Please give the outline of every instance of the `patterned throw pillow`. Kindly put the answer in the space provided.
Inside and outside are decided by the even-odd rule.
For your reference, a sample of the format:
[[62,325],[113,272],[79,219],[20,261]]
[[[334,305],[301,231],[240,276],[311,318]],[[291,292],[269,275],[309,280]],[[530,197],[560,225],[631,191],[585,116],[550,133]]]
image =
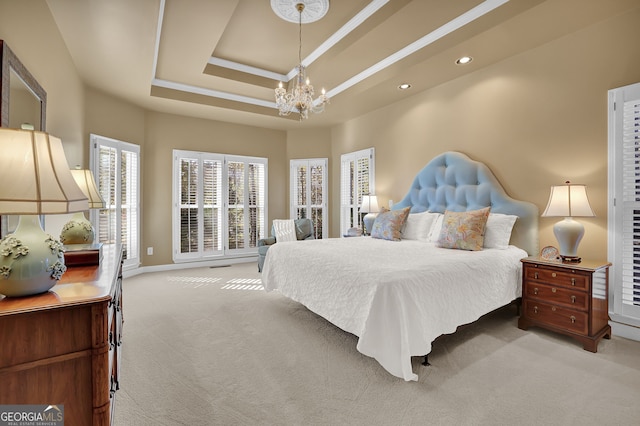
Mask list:
[[437,244],[439,247],[455,249],[470,250],[481,250],[483,246],[485,229],[490,210],[490,206],[482,209],[463,212],[459,212],[445,211],[442,227]]
[[384,211],[378,214],[373,225],[371,233],[371,237],[393,241],[397,241],[401,240],[402,234],[402,230],[410,210],[410,206],[399,210]]

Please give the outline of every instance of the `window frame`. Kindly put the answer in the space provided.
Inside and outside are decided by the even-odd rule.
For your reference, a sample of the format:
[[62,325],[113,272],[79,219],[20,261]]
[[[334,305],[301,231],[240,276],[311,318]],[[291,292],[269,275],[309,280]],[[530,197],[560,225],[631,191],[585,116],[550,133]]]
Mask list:
[[[265,236],[268,204],[267,200],[268,182],[268,158],[254,157],[173,149],[172,189],[172,255],[174,263],[195,262],[238,257],[253,256],[257,254],[257,241]],[[222,164],[219,193],[221,197],[221,208],[219,232],[222,240],[222,249],[206,252],[203,248],[203,228],[199,226],[198,250],[190,252],[182,253],[181,248],[181,162],[185,159],[196,159],[200,169],[204,161],[216,161]],[[242,248],[230,248],[229,231],[230,222],[229,217],[230,208],[229,197],[229,162],[248,164],[260,164],[262,168],[263,187],[258,196],[257,203],[263,203],[258,208],[257,220],[258,224],[255,235],[255,246],[251,246],[250,233],[243,233]],[[250,192],[246,190],[251,176],[244,170],[243,175],[243,199],[240,205],[244,208],[242,230],[250,229],[251,211],[250,196]],[[198,176],[196,207],[198,211],[197,215],[199,224],[204,223],[202,198],[203,194],[203,176],[200,172]]]
[[[624,199],[625,164],[628,160],[628,154],[625,154],[624,127],[624,106],[626,102],[632,101],[640,105],[640,83],[608,90],[608,188],[609,192],[608,209],[608,257],[612,265],[610,269],[609,304],[609,313],[615,334],[640,340],[640,331],[636,328],[640,326],[640,305],[631,305],[623,302],[624,277],[630,273],[625,270],[625,239],[630,233],[626,231],[625,225],[627,209],[640,209],[640,201],[631,202]],[[634,177],[640,176],[640,134],[634,138],[636,142],[635,159],[634,163],[636,170]],[[635,125],[640,127],[640,122]],[[640,132],[640,128],[635,132]]]
[[[126,242],[128,246],[132,245],[135,249],[126,249],[126,257],[123,261],[123,270],[128,270],[138,268],[141,263],[141,238],[140,225],[141,219],[140,215],[141,211],[141,190],[140,186],[141,178],[141,161],[140,146],[138,145],[94,134],[90,134],[90,168],[95,177],[97,186],[106,205],[104,209],[90,209],[90,219],[96,231],[96,241],[100,243],[100,222],[99,217],[104,210],[115,209],[116,228],[114,233],[117,235],[122,233],[122,223],[121,219],[122,215],[121,192],[121,185],[116,184],[114,198],[116,201],[115,207],[110,207],[109,200],[101,186],[100,171],[100,147],[105,146],[116,150],[116,170],[121,166],[121,156],[123,151],[135,154],[136,158],[135,194],[134,219],[131,223],[135,226],[134,235],[134,240]],[[122,173],[116,173],[116,182],[120,182],[119,177]]]
[[[359,210],[363,195],[375,195],[375,148],[369,148],[341,155],[340,184],[340,229],[341,235],[345,235],[349,228],[356,227],[361,228],[362,226]],[[365,173],[359,170],[364,162],[368,162],[368,186],[366,182],[362,183],[359,177]]]
[[[299,209],[306,209],[306,213],[305,217],[311,218],[313,222],[314,234],[315,239],[328,238],[329,221],[328,202],[328,158],[313,158],[311,159],[294,159],[290,160],[290,193],[289,191],[290,218],[296,219],[299,218]],[[312,184],[311,179],[307,179],[305,191],[308,195],[305,205],[296,203],[299,186],[298,171],[300,167],[306,167],[308,177],[312,166],[320,166],[322,169],[322,181],[321,194],[322,202],[319,204],[311,204],[311,188]],[[318,208],[322,209],[321,222],[321,228],[319,233],[319,224],[314,219],[313,210]]]

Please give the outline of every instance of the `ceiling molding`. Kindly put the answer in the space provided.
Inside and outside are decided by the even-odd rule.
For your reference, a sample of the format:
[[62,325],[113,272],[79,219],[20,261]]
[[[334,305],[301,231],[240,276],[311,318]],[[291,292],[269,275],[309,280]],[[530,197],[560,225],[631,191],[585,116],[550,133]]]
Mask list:
[[[331,89],[327,90],[326,94],[331,98],[339,94],[421,49],[450,34],[510,1],[511,0],[486,0],[473,8],[462,14],[375,64],[363,70]],[[157,66],[166,0],[160,0],[160,4],[153,64],[153,75],[151,83],[152,87],[170,89],[171,93],[182,92],[215,98],[225,101],[231,101],[241,110],[243,104],[253,105],[263,108],[272,108],[277,111],[275,102],[243,95],[205,88],[169,80],[157,78]],[[273,79],[273,88],[280,81],[289,81],[296,75],[297,69],[293,69],[286,75],[267,70],[211,56],[205,67],[205,73],[225,77],[224,73],[217,73],[212,69],[217,67],[245,74],[260,77],[259,81],[253,81],[249,78],[239,79],[247,83],[270,87],[269,81]],[[308,66],[324,54],[389,2],[391,0],[373,0],[336,32],[328,38],[316,49],[303,60],[303,65]],[[152,94],[160,92],[152,90]]]

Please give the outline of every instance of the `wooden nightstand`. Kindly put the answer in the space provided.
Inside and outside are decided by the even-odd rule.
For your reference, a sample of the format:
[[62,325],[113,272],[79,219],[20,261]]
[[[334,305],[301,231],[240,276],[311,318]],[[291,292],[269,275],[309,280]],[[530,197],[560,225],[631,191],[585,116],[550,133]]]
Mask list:
[[611,339],[611,328],[608,322],[608,274],[611,264],[607,262],[584,260],[579,263],[567,263],[545,260],[538,257],[523,258],[523,294],[522,298],[523,308],[518,323],[519,328],[526,330],[533,325],[570,336],[583,343],[583,349],[597,353],[597,345],[602,338]]

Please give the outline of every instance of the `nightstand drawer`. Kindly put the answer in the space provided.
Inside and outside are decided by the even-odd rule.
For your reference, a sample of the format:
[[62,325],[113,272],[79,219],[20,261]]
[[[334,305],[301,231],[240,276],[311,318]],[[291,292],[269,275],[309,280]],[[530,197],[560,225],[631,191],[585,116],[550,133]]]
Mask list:
[[535,300],[523,300],[523,315],[534,321],[542,323],[558,328],[584,334],[588,334],[588,313],[540,302]]
[[527,281],[525,284],[525,294],[528,299],[535,299],[554,304],[562,305],[571,308],[587,311],[589,307],[589,302],[588,293],[575,289],[571,289],[538,283],[538,282]]
[[525,280],[530,280],[547,283],[552,285],[585,290],[589,290],[589,279],[590,275],[584,275],[568,270],[562,270],[558,268],[537,267],[535,266],[526,265],[524,269],[525,271]]

